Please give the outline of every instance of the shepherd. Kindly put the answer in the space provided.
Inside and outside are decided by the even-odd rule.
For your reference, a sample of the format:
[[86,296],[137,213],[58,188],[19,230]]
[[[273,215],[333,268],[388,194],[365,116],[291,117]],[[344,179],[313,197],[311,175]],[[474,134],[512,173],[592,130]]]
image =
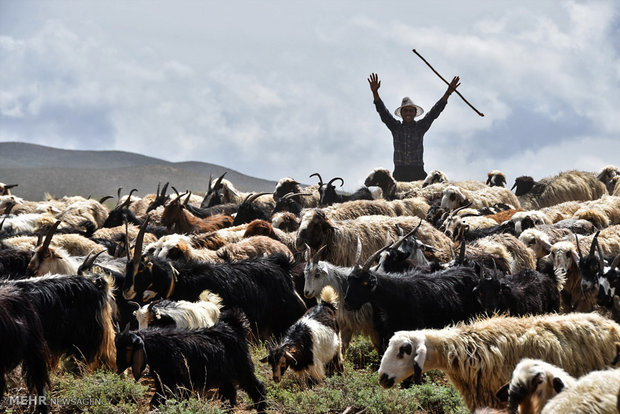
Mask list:
[[394,149],[394,168],[393,177],[398,181],[406,181],[423,180],[427,175],[424,169],[423,154],[423,143],[424,135],[445,107],[449,96],[453,93],[460,84],[459,77],[455,76],[449,84],[445,93],[423,118],[416,121],[415,118],[423,114],[424,110],[408,97],[403,98],[400,106],[395,111],[395,115],[401,118],[402,122],[394,118],[386,108],[378,93],[381,83],[376,73],[371,73],[368,79],[373,96],[376,109],[382,121],[392,133]]

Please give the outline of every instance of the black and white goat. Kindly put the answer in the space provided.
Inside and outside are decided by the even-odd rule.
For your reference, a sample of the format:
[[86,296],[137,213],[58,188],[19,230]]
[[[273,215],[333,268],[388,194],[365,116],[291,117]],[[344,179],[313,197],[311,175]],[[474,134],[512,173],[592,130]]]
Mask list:
[[[30,392],[42,397],[44,393],[45,386],[49,384],[49,377],[47,365],[48,349],[42,330],[38,314],[28,299],[21,294],[20,290],[12,286],[0,286],[0,338],[2,338],[2,345],[0,349],[0,399],[4,396],[6,389],[6,381],[5,376],[21,363],[23,376]],[[38,405],[39,412],[47,412],[47,405]]]
[[337,193],[333,183],[338,180],[341,182],[340,187],[344,185],[344,180],[340,177],[334,177],[328,183],[323,183],[322,179],[319,173],[315,173],[311,175],[311,177],[315,175],[319,177],[319,189],[320,197],[319,206],[328,206],[337,203],[342,203],[347,201],[362,200],[374,200],[371,191],[366,187],[362,187],[351,194],[347,195]]
[[318,304],[307,311],[301,319],[288,328],[279,344],[274,347],[269,347],[267,356],[263,358],[260,362],[268,362],[272,369],[273,378],[274,382],[278,383],[289,366],[299,377],[305,377],[311,384],[322,382],[326,374],[331,375],[334,370],[340,374],[343,370],[343,363],[338,322],[336,317],[337,301],[337,295],[331,287],[325,287],[321,293],[321,300]]
[[266,391],[263,383],[256,378],[252,361],[246,339],[249,332],[247,320],[240,311],[225,311],[218,322],[212,327],[194,330],[176,329],[149,329],[130,332],[127,328],[116,336],[116,360],[119,374],[131,366],[134,378],[138,381],[148,364],[150,373],[155,379],[155,394],[151,403],[156,406],[165,401],[167,395],[172,394],[187,398],[189,390],[204,391],[217,386],[222,399],[228,400],[231,406],[235,407],[237,393],[235,385],[239,385],[252,399],[257,410],[261,413],[266,411]]

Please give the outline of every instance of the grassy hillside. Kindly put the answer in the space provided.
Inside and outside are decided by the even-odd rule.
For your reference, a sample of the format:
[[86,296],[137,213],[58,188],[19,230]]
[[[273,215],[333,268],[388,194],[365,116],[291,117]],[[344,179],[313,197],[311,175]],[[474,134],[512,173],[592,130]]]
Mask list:
[[196,193],[204,193],[207,189],[210,173],[215,177],[227,172],[226,176],[240,191],[273,191],[276,182],[248,176],[228,168],[213,164],[193,161],[174,163],[133,153],[117,151],[87,151],[65,150],[31,144],[12,142],[0,142],[0,182],[20,185],[14,189],[14,194],[29,200],[42,200],[46,192],[60,198],[64,195],[91,195],[96,198],[106,195],[115,195],[118,187],[123,187],[125,194],[132,188],[137,188],[139,196],[155,192],[158,184],[168,182],[180,191],[188,189]]

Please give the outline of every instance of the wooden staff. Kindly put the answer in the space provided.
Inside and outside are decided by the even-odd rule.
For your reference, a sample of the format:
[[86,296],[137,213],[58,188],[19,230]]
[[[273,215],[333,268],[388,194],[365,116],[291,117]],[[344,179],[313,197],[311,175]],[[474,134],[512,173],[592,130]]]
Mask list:
[[[448,85],[449,85],[449,82],[445,79],[430,65],[426,59],[419,54],[415,49],[411,50],[423,61],[425,62],[432,71]],[[479,115],[482,117],[485,115],[479,111],[470,103],[463,97],[459,91],[455,89],[455,91],[460,98],[467,104]]]

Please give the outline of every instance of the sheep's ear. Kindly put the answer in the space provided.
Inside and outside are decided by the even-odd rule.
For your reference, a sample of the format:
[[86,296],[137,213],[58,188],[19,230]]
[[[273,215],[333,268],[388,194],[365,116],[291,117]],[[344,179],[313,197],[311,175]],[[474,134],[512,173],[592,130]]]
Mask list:
[[410,355],[411,355],[413,351],[412,346],[410,343],[406,343],[408,344],[401,345],[397,356],[400,358],[402,358],[405,354]]
[[425,341],[421,341],[416,348],[416,352],[414,360],[414,383],[419,385],[421,382],[421,378],[422,372],[426,359],[427,349]]
[[143,343],[138,349],[134,350],[132,357],[132,370],[134,378],[136,381],[141,377],[144,370],[146,366],[146,354]]
[[509,393],[509,383],[508,383],[503,386],[496,392],[496,396],[499,400],[503,402],[507,402],[508,401]]
[[553,382],[553,387],[556,392],[556,393],[560,393],[565,387],[565,385],[561,379],[557,377],[554,377]]

